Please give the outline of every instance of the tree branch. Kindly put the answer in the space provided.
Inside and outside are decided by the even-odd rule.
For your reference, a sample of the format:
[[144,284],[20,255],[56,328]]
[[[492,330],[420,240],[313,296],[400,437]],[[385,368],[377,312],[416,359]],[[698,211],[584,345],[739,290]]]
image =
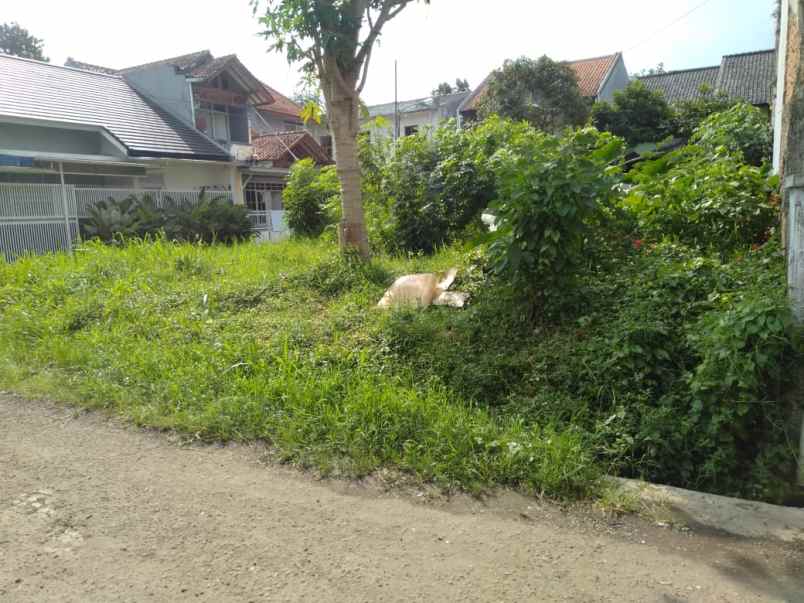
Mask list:
[[355,63],[359,68],[363,67],[364,63],[369,57],[371,50],[385,23],[389,21],[399,14],[412,0],[398,0],[395,4],[393,0],[388,0],[382,7],[376,21],[370,28],[369,32],[364,41],[361,45],[361,49],[356,56]]

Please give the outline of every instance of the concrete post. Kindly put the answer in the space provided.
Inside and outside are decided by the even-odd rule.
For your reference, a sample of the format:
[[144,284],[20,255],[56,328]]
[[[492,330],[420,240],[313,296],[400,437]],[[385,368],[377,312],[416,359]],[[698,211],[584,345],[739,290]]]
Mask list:
[[230,166],[230,188],[232,193],[233,203],[236,205],[244,205],[245,201],[242,180],[239,169],[236,165]]
[[[799,324],[804,324],[804,61],[804,39],[802,35],[804,14],[804,0],[781,0],[779,4],[779,32],[777,40],[777,79],[775,89],[776,99],[774,105],[774,167],[783,177],[782,237],[788,260],[788,286],[792,312]],[[802,413],[799,461],[799,484],[804,486],[804,413]],[[804,380],[804,369],[798,375]]]
[[[804,325],[804,176],[788,176],[784,183],[784,194],[786,198],[787,222],[787,236],[788,286],[792,312],[798,324]],[[804,487],[804,412],[801,412],[801,427],[799,461],[798,482],[800,486]],[[804,380],[804,371],[800,371],[799,378]],[[804,392],[804,387],[797,387],[797,391]],[[804,401],[799,402],[804,406]]]

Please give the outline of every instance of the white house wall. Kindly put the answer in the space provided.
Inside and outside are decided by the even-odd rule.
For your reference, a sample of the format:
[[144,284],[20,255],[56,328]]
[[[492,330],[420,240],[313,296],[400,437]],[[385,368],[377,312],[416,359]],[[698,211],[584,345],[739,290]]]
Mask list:
[[192,127],[195,127],[193,116],[193,100],[191,95],[190,86],[185,76],[177,73],[173,66],[165,65],[160,65],[127,73],[124,77],[134,89],[158,103],[160,106]]
[[614,97],[614,92],[621,90],[627,87],[629,83],[629,76],[622,57],[620,57],[614,67],[608,79],[600,92],[597,100],[611,102]]
[[97,131],[45,127],[13,123],[0,123],[0,149],[32,152],[114,156],[120,155],[120,151],[116,148]]
[[[436,128],[443,120],[438,110],[429,110],[427,111],[422,111],[400,114],[400,136],[404,136],[406,127],[416,126],[421,132],[426,128]],[[394,114],[381,116],[387,121],[387,126],[382,128],[377,128],[373,120],[363,123],[363,131],[371,131],[372,134],[383,138],[392,137],[394,125]]]
[[228,189],[230,182],[231,165],[223,163],[219,164],[202,162],[180,161],[165,162],[162,168],[164,188],[174,190],[197,190],[201,188],[209,188]]

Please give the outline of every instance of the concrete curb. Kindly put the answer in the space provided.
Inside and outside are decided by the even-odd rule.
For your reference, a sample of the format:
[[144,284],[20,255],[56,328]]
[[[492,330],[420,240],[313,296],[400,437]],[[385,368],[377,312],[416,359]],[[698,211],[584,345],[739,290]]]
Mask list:
[[658,485],[631,479],[615,478],[624,493],[636,495],[654,519],[674,524],[703,527],[718,530],[741,537],[775,539],[787,542],[804,542],[804,508],[787,507],[699,492],[670,486]]

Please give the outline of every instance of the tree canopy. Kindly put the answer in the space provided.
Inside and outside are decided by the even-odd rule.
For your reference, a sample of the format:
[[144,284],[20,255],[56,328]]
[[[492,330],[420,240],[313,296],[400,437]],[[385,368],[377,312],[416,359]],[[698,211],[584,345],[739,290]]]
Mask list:
[[615,92],[613,102],[596,102],[592,110],[592,121],[596,127],[622,137],[631,145],[650,142],[656,142],[668,136],[673,131],[673,112],[660,92],[648,90],[642,82],[634,80],[625,89]]
[[469,80],[457,78],[454,86],[448,82],[441,82],[432,92],[432,96],[435,97],[442,96],[450,94],[470,91]]
[[30,34],[27,30],[15,22],[0,24],[0,53],[48,62],[50,60],[43,54],[43,49],[44,41]]
[[262,35],[270,42],[272,50],[285,53],[290,63],[300,63],[304,72],[314,75],[319,80],[326,105],[327,118],[333,137],[337,173],[342,187],[342,220],[338,230],[342,248],[355,247],[366,257],[369,252],[362,201],[360,165],[357,150],[357,137],[360,130],[360,94],[365,86],[373,47],[385,25],[414,0],[250,0],[255,14],[264,8],[260,21],[264,28]]
[[579,126],[585,123],[589,114],[589,103],[582,96],[574,73],[569,66],[553,61],[545,55],[537,60],[524,57],[514,60],[507,60],[502,67],[493,73],[480,101],[479,116],[483,118],[496,114],[509,119],[527,121],[538,128],[550,132],[556,132],[567,126]]

